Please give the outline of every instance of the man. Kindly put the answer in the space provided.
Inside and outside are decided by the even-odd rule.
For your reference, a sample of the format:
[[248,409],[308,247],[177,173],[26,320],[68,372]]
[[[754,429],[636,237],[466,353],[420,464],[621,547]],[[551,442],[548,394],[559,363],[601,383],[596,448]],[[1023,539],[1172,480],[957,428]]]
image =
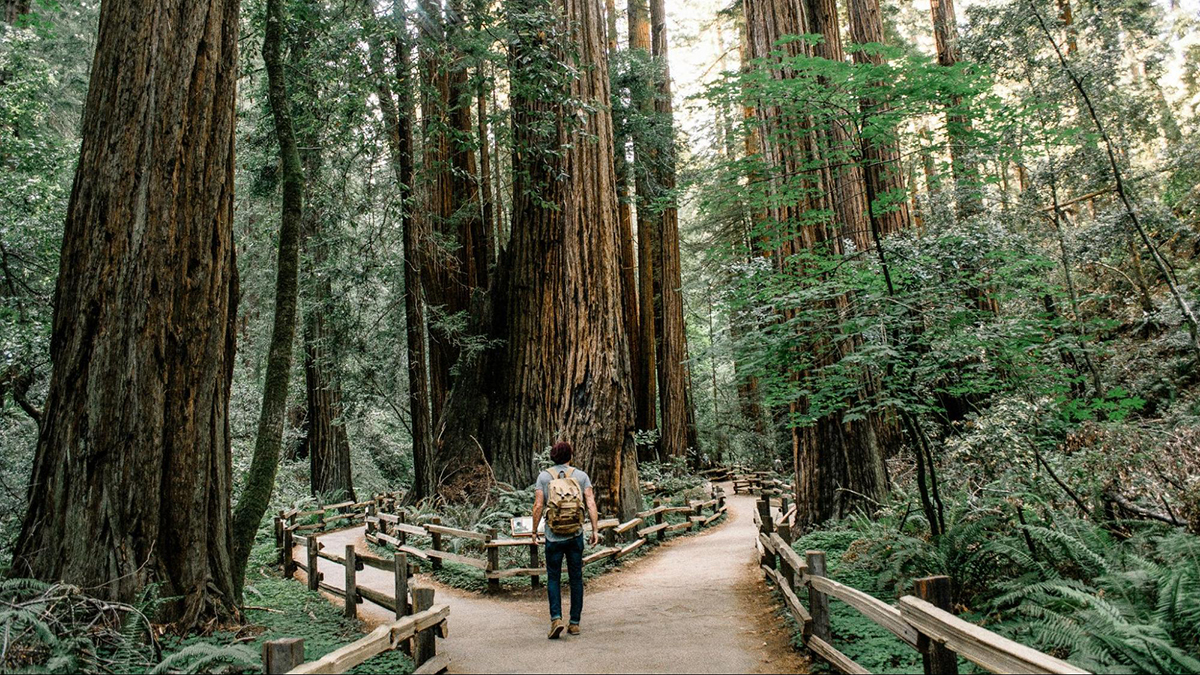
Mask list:
[[558,639],[563,632],[561,602],[561,573],[563,558],[567,561],[570,592],[570,621],[567,631],[570,635],[579,635],[583,601],[582,561],[584,546],[583,521],[583,504],[579,503],[581,496],[592,523],[591,546],[598,543],[598,512],[590,479],[586,473],[570,465],[573,452],[571,444],[564,441],[555,444],[551,450],[551,460],[556,464],[538,475],[533,508],[534,540],[545,509],[547,517],[545,555],[551,624],[549,639]]

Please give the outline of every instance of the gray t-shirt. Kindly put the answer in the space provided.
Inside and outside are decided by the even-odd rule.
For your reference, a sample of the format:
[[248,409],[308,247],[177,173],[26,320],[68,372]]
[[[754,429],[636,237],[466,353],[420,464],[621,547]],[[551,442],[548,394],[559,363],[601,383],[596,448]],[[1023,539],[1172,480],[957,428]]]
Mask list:
[[[568,469],[572,470],[568,477],[575,479],[579,484],[582,491],[586,491],[592,485],[589,476],[579,468],[571,467],[564,465],[557,465],[539,473],[536,484],[536,489],[542,491],[544,496],[548,494],[548,488],[551,481],[558,476],[561,471],[565,473]],[[547,541],[565,541],[574,538],[569,536],[558,535],[546,528],[545,534]],[[535,523],[535,528],[539,525]]]

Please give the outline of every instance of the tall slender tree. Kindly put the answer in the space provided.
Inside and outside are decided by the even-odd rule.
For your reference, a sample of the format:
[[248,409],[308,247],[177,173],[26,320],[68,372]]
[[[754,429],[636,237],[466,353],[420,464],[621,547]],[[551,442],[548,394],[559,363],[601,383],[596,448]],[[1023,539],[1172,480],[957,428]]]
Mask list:
[[[629,339],[632,384],[635,398],[635,424],[638,429],[654,428],[654,400],[645,401],[648,385],[650,389],[649,396],[653,396],[653,383],[646,385],[642,351],[637,259],[635,247],[630,189],[630,168],[627,156],[629,136],[621,124],[614,123],[614,168],[617,190],[623,316]],[[618,18],[615,0],[605,0],[607,23],[607,45],[609,62],[613,62],[619,54]],[[611,92],[614,110],[621,107],[621,99],[628,90],[628,82]]]
[[306,268],[302,270],[304,372],[305,376],[305,403],[303,453],[310,463],[310,488],[313,496],[354,499],[349,438],[343,418],[342,393],[338,352],[329,319],[335,304],[330,269],[329,193],[323,187],[324,149],[328,145],[324,136],[322,78],[315,70],[311,57],[311,47],[320,36],[313,31],[323,8],[312,2],[302,5],[306,20],[298,23],[289,48],[289,64],[300,156],[305,175],[304,209],[300,226],[301,247]]
[[671,457],[684,457],[688,449],[696,450],[697,443],[688,366],[688,352],[682,292],[682,271],[676,191],[676,164],[673,128],[674,118],[668,52],[665,0],[650,0],[651,50],[657,73],[654,102],[655,122],[660,129],[656,135],[659,145],[654,154],[650,193],[647,206],[654,211],[657,237],[652,241],[658,351],[657,357],[661,418],[661,448],[664,455]]
[[412,49],[404,6],[398,5],[393,11],[394,79],[398,96],[394,96],[390,77],[385,68],[380,34],[371,5],[364,1],[362,9],[368,34],[369,62],[378,100],[401,211],[400,217],[404,252],[402,277],[405,311],[406,362],[413,451],[414,478],[411,495],[416,500],[434,495],[432,425],[427,364],[426,333],[422,267],[425,257],[423,245],[425,233],[421,228],[425,220],[415,216],[413,190],[415,184],[414,135],[412,121],[415,117],[411,55]]
[[[801,274],[794,259],[805,250],[835,255],[844,253],[838,223],[814,219],[813,213],[833,213],[831,188],[833,184],[821,155],[831,150],[801,109],[763,102],[756,110],[759,148],[771,197],[760,227],[779,276],[786,281]],[[876,501],[886,492],[887,484],[878,434],[879,421],[874,414],[844,424],[837,413],[824,415],[808,426],[791,425],[792,452],[796,475],[797,522],[810,526],[849,511],[854,504]],[[748,54],[770,70],[772,78],[783,79],[793,76],[788,68],[773,63],[780,53],[786,56],[812,56],[812,46],[802,41],[779,42],[784,37],[812,32],[802,11],[786,0],[745,0]],[[789,366],[785,376],[801,392],[803,379],[820,377],[822,367],[842,360],[857,348],[857,341],[820,339],[807,346],[804,357],[793,349],[788,361],[808,363],[803,373]],[[798,394],[786,410],[791,416],[812,415],[812,400]],[[850,305],[850,297],[841,295],[821,302],[840,317]],[[786,307],[779,318],[786,323],[798,323],[798,311]],[[864,377],[858,397],[870,396],[872,381]]]
[[232,470],[228,416],[233,363],[237,290],[232,224],[233,220],[235,91],[237,78],[238,4],[235,0],[135,2],[131,0],[106,0],[101,6],[96,52],[81,127],[82,143],[64,229],[60,271],[55,294],[50,388],[29,487],[29,505],[15,549],[14,572],[78,585],[101,597],[133,603],[149,584],[159,584],[165,602],[157,619],[188,627],[235,616],[238,593],[234,577],[230,510]]
[[[972,121],[962,108],[962,96],[952,95],[947,102],[946,126],[951,156],[951,167],[956,186],[956,201],[960,217],[975,215],[983,210],[982,195],[978,185],[979,180],[978,169],[968,149],[972,125]],[[958,43],[958,29],[953,0],[931,0],[931,12],[938,63],[947,68],[955,66],[960,60],[960,51]]]
[[262,518],[266,512],[274,486],[282,445],[293,353],[297,312],[300,229],[304,211],[305,175],[293,122],[284,57],[284,25],[286,18],[282,0],[268,0],[262,52],[268,80],[268,103],[271,109],[280,154],[282,196],[273,324],[256,439],[250,468],[234,516],[234,571],[239,589],[243,580],[245,566]]
[[[651,36],[648,0],[628,0],[627,7],[629,62],[636,71],[629,84],[631,113],[638,121],[631,125],[630,136],[635,161],[632,167],[636,194],[637,256],[638,344],[639,361],[634,363],[639,387],[635,395],[637,425],[639,430],[653,431],[658,429],[657,401],[657,344],[654,281],[654,251],[657,238],[657,222],[649,198],[650,141],[646,121],[654,117],[653,91],[642,76],[642,71],[651,61]],[[657,460],[660,444],[656,442],[639,447],[639,461]]]

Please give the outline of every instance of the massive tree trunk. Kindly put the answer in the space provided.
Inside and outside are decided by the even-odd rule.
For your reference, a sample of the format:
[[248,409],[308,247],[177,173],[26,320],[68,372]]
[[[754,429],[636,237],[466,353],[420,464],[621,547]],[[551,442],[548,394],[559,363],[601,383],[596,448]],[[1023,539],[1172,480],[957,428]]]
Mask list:
[[237,595],[231,551],[231,459],[228,410],[233,363],[237,290],[232,223],[233,219],[235,88],[237,77],[238,3],[234,0],[138,2],[107,0],[101,5],[97,48],[81,128],[82,144],[65,225],[51,342],[53,371],[29,489],[29,506],[15,550],[14,573],[79,585],[102,597],[135,604],[148,584],[161,584],[158,595],[167,599],[156,619],[190,627],[235,616]]
[[[637,428],[645,432],[658,429],[657,402],[657,344],[654,281],[654,260],[657,239],[657,219],[647,197],[649,192],[650,149],[643,133],[630,135],[635,158],[634,168],[636,197],[637,239],[638,334],[634,338],[638,343],[639,360],[633,364],[639,385],[635,395]],[[629,49],[634,61],[649,61],[651,57],[651,44],[649,10],[646,0],[629,0],[627,5]],[[631,106],[638,116],[649,118],[654,114],[652,92],[639,80],[631,83]],[[639,449],[639,461],[649,461],[659,459],[660,443],[642,445]]]
[[282,168],[282,197],[275,307],[262,402],[253,457],[234,517],[234,548],[235,578],[240,589],[245,567],[261,520],[268,507],[275,480],[281,449],[292,363],[296,319],[299,243],[305,185],[304,171],[293,126],[283,58],[283,0],[268,0],[266,8],[266,26],[262,51],[268,78],[268,99],[274,121]]
[[[404,270],[406,358],[413,453],[414,478],[411,495],[415,501],[434,495],[436,488],[432,471],[433,450],[431,412],[426,357],[424,298],[421,267],[424,261],[422,219],[414,218],[412,190],[414,183],[414,138],[412,122],[415,114],[407,24],[404,7],[394,9],[395,26],[394,43],[396,58],[395,68],[399,105],[394,97],[384,65],[379,36],[372,30],[368,39],[371,73],[375,84],[401,209],[401,224],[404,253]],[[373,27],[374,17],[369,3],[363,3],[363,11],[370,31]]]
[[[821,142],[801,108],[765,103],[758,109],[760,148],[771,174],[767,185],[781,200],[768,210],[766,223],[773,229],[772,243],[777,272],[784,277],[810,274],[788,259],[802,250],[824,250],[835,256],[843,252],[837,223],[812,223],[811,213],[830,209],[830,187],[835,184],[827,171],[804,171],[804,166],[820,165]],[[808,527],[845,513],[857,504],[878,500],[886,491],[886,475],[876,430],[880,421],[873,415],[845,424],[837,410],[804,427],[792,426],[791,437],[796,478],[797,522]],[[752,58],[769,58],[780,37],[812,32],[799,8],[785,0],[745,0],[749,52]],[[808,378],[818,385],[822,367],[841,361],[858,347],[855,340],[832,342],[826,338],[808,345],[809,371],[787,373],[799,386]],[[827,311],[839,316],[848,311],[852,299],[844,295],[825,302]],[[803,396],[790,405],[791,414],[809,414],[811,401]],[[794,41],[782,49],[793,55],[809,54],[811,46]],[[858,397],[870,397],[874,383],[864,375]],[[787,69],[774,68],[771,74],[779,80],[790,76]],[[795,320],[795,310],[784,310],[783,321]],[[795,198],[782,198],[795,193]]]
[[452,384],[452,373],[460,355],[458,332],[463,326],[462,316],[470,311],[473,290],[487,288],[489,234],[483,221],[475,166],[471,114],[472,96],[468,85],[464,54],[455,46],[462,43],[463,16],[461,2],[451,2],[444,22],[440,0],[421,0],[421,48],[422,108],[424,136],[424,164],[427,204],[425,215],[434,234],[428,246],[429,258],[425,269],[429,305],[437,307],[442,319],[430,325],[431,406],[434,420],[439,419]]
[[659,337],[658,372],[662,431],[660,445],[663,455],[671,457],[684,457],[688,449],[698,450],[695,430],[688,365],[688,352],[684,316],[678,212],[675,200],[676,179],[673,128],[673,109],[664,0],[650,0],[652,54],[659,69],[654,104],[656,124],[661,130],[657,135],[662,145],[655,153],[651,192],[658,236],[654,245],[655,297],[658,313],[656,331]]
[[[898,144],[885,139],[881,142],[868,143],[863,161],[864,181],[870,183],[869,192],[877,196],[875,202],[869,205],[876,212],[882,234],[887,235],[909,228],[910,216],[907,199],[904,194],[905,186]],[[879,0],[848,0],[848,7],[851,41],[856,44],[881,44],[885,42]],[[859,50],[853,53],[854,63],[882,65],[884,58],[880,55]],[[886,103],[874,101],[865,98],[860,101],[862,114],[868,116],[886,111]]]
[[[601,510],[625,517],[637,510],[640,502],[633,437],[633,394],[629,383],[628,338],[621,316],[617,210],[604,23],[599,3],[591,0],[516,0],[510,18],[513,41],[510,47],[515,180],[512,234],[493,287],[490,337],[505,340],[457,381],[439,425],[438,478],[447,497],[478,489],[491,477],[518,486],[530,485],[536,476],[536,454],[559,437],[575,444],[579,464],[593,477]],[[579,59],[574,69],[568,66],[568,53]]]
[[[861,165],[852,159],[858,154],[855,143],[846,127],[842,125],[833,125],[822,131],[824,137],[826,170],[829,175],[829,198],[842,236],[851,238],[857,250],[867,250],[871,245],[871,235],[863,184],[864,179]],[[841,36],[836,0],[805,0],[810,32],[822,35],[823,40],[813,48],[814,55],[836,62],[844,62],[846,57]]]
[[326,280],[317,282],[322,288],[318,290],[316,300],[307,312],[304,328],[306,397],[307,408],[304,445],[310,462],[311,491],[315,495],[339,500],[355,498],[351,469],[350,445],[347,432],[341,417],[343,412],[341,387],[337,377],[337,370],[330,346],[331,338],[322,312],[328,311],[328,301],[333,295]]

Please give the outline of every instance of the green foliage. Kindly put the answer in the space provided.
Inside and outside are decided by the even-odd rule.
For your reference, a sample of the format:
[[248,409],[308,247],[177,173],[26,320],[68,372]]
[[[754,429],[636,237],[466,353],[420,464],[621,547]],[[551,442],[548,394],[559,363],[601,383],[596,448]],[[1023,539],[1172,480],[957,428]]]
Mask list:
[[[165,658],[162,672],[197,672],[197,662],[216,668],[236,667],[236,659],[247,658],[245,664],[251,672],[257,672],[262,642],[282,638],[304,638],[305,661],[311,661],[362,637],[364,630],[361,622],[344,617],[340,609],[320,594],[293,580],[285,580],[275,572],[273,541],[260,541],[253,551],[248,569],[245,593],[247,625],[234,632],[219,631],[209,635],[176,638],[164,643]],[[411,672],[413,665],[410,659],[397,650],[383,653],[352,669],[352,673]]]
[[[795,542],[796,550],[819,549],[828,552],[831,577],[889,601],[910,591],[912,579],[939,574],[952,578],[955,607],[968,618],[1019,642],[1057,656],[1093,672],[1194,672],[1200,663],[1200,643],[1194,621],[1200,609],[1200,538],[1170,528],[1140,523],[1120,524],[1133,529],[1131,537],[1116,539],[1107,526],[1083,520],[1034,497],[994,486],[974,497],[957,491],[948,501],[956,506],[947,515],[947,531],[940,538],[929,538],[919,517],[909,517],[901,507],[909,498],[899,492],[877,520],[861,517],[844,521],[834,529],[815,532]],[[835,601],[832,621],[840,649],[870,669],[872,661],[886,672],[912,667],[898,641],[870,626],[853,610],[839,611]]]

